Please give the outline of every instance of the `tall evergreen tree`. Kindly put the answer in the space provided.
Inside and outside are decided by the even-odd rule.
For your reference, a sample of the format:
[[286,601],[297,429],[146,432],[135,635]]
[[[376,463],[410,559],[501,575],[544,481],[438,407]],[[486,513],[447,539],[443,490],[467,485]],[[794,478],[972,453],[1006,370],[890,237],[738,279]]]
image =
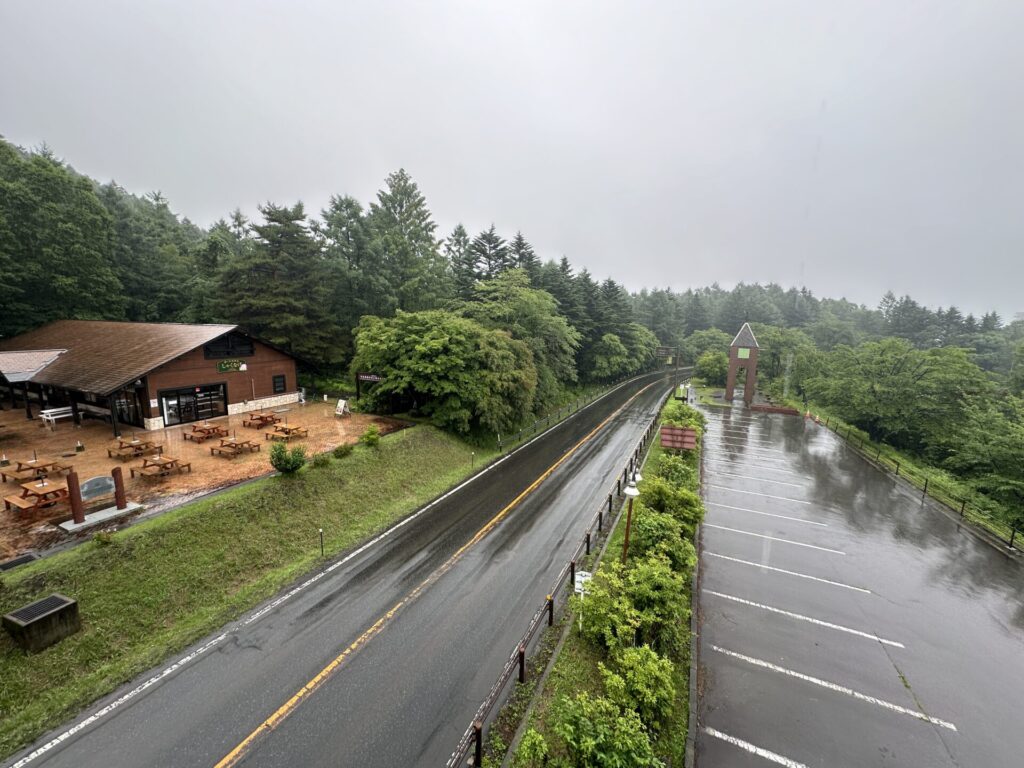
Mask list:
[[501,272],[514,266],[513,258],[505,240],[498,235],[493,223],[489,229],[481,232],[471,243],[470,250],[474,257],[481,279],[488,280],[497,277]]
[[464,226],[459,222],[445,241],[444,246],[444,254],[450,263],[454,282],[455,292],[458,297],[464,300],[472,298],[474,294],[474,288],[481,277],[477,262],[477,258],[471,247],[471,242]]
[[516,268],[523,269],[529,278],[532,285],[537,286],[540,272],[540,261],[533,248],[520,231],[518,230],[511,243],[510,250]]
[[322,365],[340,362],[338,328],[330,313],[331,296],[324,263],[320,257],[316,243],[308,230],[304,210],[301,202],[290,208],[267,203],[259,209],[266,222],[251,226],[256,238],[253,247],[228,263],[221,273],[221,291],[227,316],[259,336],[307,361]]

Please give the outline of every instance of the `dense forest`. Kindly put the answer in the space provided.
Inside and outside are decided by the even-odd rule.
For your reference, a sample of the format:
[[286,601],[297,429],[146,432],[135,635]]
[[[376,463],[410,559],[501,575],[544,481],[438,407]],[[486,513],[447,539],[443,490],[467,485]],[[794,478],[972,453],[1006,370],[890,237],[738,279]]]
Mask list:
[[446,235],[439,233],[424,195],[406,171],[396,171],[368,205],[339,193],[315,216],[298,204],[263,204],[256,222],[235,211],[206,230],[175,214],[159,192],[139,197],[113,183],[101,184],[76,172],[46,148],[30,152],[0,141],[0,336],[9,336],[58,318],[238,323],[297,355],[311,374],[338,381],[357,368],[383,373],[386,379],[369,394],[368,406],[420,412],[452,431],[507,431],[558,403],[570,386],[608,381],[655,366],[655,345],[679,346],[684,362],[700,362],[709,379],[722,375],[724,350],[741,323],[751,321],[762,346],[760,373],[763,387],[782,397],[823,405],[873,436],[947,470],[997,501],[1003,514],[1024,517],[1024,318],[1005,323],[994,311],[977,318],[952,306],[930,310],[910,297],[886,294],[875,308],[774,285],[713,286],[679,292],[659,288],[631,294],[611,278],[599,280],[567,259],[542,259],[520,231],[506,237],[493,225],[473,236],[461,224]]

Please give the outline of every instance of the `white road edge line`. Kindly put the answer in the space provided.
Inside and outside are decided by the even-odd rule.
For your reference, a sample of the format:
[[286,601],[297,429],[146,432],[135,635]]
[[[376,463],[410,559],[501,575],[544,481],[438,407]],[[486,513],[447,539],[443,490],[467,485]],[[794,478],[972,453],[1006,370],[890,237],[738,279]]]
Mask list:
[[793,760],[735,737],[729,735],[707,726],[706,725],[703,729],[706,734],[719,739],[739,748],[743,749],[752,754],[785,767],[786,768],[808,768],[807,765]]
[[517,453],[553,430],[565,424],[577,414],[587,409],[630,382],[625,383],[609,390],[571,415],[549,427],[490,465],[407,517],[325,569],[311,577],[288,592],[252,614],[239,625],[221,634],[83,720],[77,723],[10,766],[10,768],[22,768],[80,731],[104,717],[133,698],[183,667],[222,641],[240,627],[247,626],[360,554],[386,538],[450,496],[494,469]]
[[715,502],[705,501],[705,506],[711,506],[733,510],[746,512],[765,516],[799,522],[822,527],[828,527],[828,524],[795,517],[763,512],[755,510],[728,505],[722,504]]
[[21,768],[65,741],[80,731],[104,717],[150,687],[179,669],[222,641],[229,635],[225,632],[163,670],[161,673],[149,679],[62,733],[13,764],[10,768]]
[[813,684],[837,692],[841,693],[864,702],[871,703],[894,712],[905,714],[928,723],[949,729],[956,732],[957,728],[953,723],[932,717],[917,710],[912,710],[893,703],[864,694],[844,686],[817,678],[759,659],[713,645],[712,649],[719,653],[744,661],[750,664]]
[[756,492],[736,489],[709,483],[708,487],[739,493],[750,495],[754,495],[762,497],[775,499],[810,505],[813,503],[809,501],[800,500]]
[[805,485],[765,478],[750,476],[734,473],[726,472],[718,470],[712,470],[720,475],[742,479],[748,479],[762,482],[766,482],[798,488],[805,488]]
[[729,561],[785,574],[856,591],[866,594],[873,594],[871,590],[843,583],[784,569],[758,563],[712,552],[705,550],[704,554]]
[[876,635],[800,614],[788,611],[705,588],[704,592],[724,599],[798,620],[872,640],[905,650],[905,646],[901,643],[882,638]]
[[803,543],[768,535],[705,522],[703,527],[718,529],[788,544],[812,549],[838,555],[845,556],[845,552],[820,546]]

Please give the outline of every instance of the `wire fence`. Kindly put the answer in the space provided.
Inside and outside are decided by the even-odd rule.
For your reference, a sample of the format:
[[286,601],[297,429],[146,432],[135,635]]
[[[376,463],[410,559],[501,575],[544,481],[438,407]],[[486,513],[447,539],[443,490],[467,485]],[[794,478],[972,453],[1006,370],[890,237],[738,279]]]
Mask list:
[[847,444],[884,471],[889,471],[922,491],[922,498],[929,497],[946,507],[965,521],[983,529],[998,539],[1010,549],[1021,550],[1023,536],[1019,529],[976,505],[962,495],[941,475],[926,472],[888,453],[885,448],[867,439],[853,427],[829,415],[821,424],[832,431]]
[[595,529],[598,536],[611,532],[615,522],[612,518],[614,500],[622,496],[629,477],[639,466],[656,433],[660,409],[652,418],[638,440],[623,469],[597,512],[586,527],[584,534],[568,560],[559,572],[545,600],[537,609],[528,623],[526,630],[503,666],[497,678],[459,741],[446,766],[452,768],[465,764],[468,758],[468,765],[480,766],[482,762],[485,725],[500,702],[503,692],[514,675],[520,683],[526,682],[526,664],[527,652],[539,629],[546,624],[549,628],[554,625],[556,597],[561,597],[563,588],[567,586],[569,594],[574,588],[577,564],[582,556],[591,554],[591,547],[596,544]]

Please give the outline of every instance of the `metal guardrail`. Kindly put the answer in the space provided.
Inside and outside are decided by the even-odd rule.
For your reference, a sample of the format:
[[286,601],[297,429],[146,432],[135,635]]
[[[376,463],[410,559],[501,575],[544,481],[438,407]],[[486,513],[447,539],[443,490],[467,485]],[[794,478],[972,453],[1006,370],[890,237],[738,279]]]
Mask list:
[[484,726],[498,703],[507,684],[518,669],[518,682],[525,682],[526,670],[526,651],[545,619],[549,627],[554,625],[555,598],[567,583],[571,588],[574,581],[576,564],[581,556],[590,553],[595,527],[599,535],[603,532],[606,515],[610,524],[614,497],[622,496],[626,480],[640,462],[644,452],[650,446],[660,414],[660,410],[655,414],[638,441],[621,475],[617,476],[614,487],[610,489],[606,500],[591,520],[576,548],[557,576],[546,599],[536,611],[528,624],[526,631],[505,663],[485,699],[481,704],[446,764],[446,768],[455,768],[469,759],[469,765],[480,766],[482,762]]
[[[1021,550],[1018,541],[1022,532],[1014,526],[996,519],[986,511],[974,506],[970,506],[967,499],[956,495],[944,488],[941,478],[932,477],[882,453],[882,448],[858,435],[854,435],[853,427],[829,416],[820,424],[831,430],[841,439],[884,471],[892,471],[896,477],[901,477],[922,491],[922,498],[929,497],[970,523],[975,523],[1004,544],[1011,550]],[[846,435],[841,434],[845,426]]]

